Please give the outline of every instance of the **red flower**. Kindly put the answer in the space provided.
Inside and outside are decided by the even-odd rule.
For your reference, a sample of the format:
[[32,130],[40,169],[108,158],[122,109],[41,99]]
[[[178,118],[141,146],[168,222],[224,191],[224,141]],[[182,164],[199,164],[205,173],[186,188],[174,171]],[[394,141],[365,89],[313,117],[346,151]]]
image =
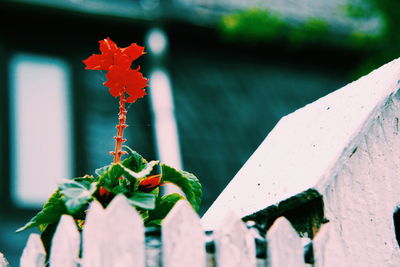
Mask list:
[[144,47],[139,46],[135,43],[133,43],[129,46],[125,48],[119,48],[111,39],[107,37],[106,39],[99,41],[101,54],[94,54],[85,60],[82,61],[87,65],[85,69],[100,70],[108,70],[115,65],[126,68],[130,68],[132,62],[145,53],[144,51]]
[[139,185],[138,186],[138,190],[142,191],[147,193],[150,192],[162,184],[160,184],[161,180],[161,175],[152,175],[154,176],[149,176],[140,181]]
[[131,69],[130,68],[126,69],[118,65],[113,65],[110,69],[106,75],[107,81],[103,84],[108,87],[111,95],[117,97],[124,92],[128,94],[127,102],[132,103],[139,99],[147,94],[143,88],[147,86],[147,79],[139,72],[139,68],[135,70]]
[[147,81],[139,71],[140,68],[135,69],[131,69],[132,62],[145,53],[144,48],[134,43],[125,48],[119,48],[111,39],[107,38],[99,42],[101,54],[94,54],[85,60],[82,61],[86,64],[86,69],[99,70],[105,70],[109,72],[105,75],[108,80],[103,84],[108,87],[111,94],[115,97],[117,97],[126,93],[130,96],[126,100],[127,102],[132,103],[147,94],[143,88],[148,86]]
[[104,187],[102,185],[99,190],[99,195],[102,197],[109,197],[111,193]]

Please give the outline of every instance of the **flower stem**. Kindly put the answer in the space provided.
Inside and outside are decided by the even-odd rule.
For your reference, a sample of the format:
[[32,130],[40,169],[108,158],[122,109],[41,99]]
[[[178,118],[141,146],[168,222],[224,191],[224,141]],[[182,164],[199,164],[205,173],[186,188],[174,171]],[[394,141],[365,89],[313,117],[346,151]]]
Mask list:
[[124,151],[122,151],[122,144],[128,139],[123,139],[123,137],[124,129],[128,126],[126,123],[126,115],[127,111],[125,107],[126,100],[125,98],[125,94],[123,91],[120,95],[119,106],[119,114],[118,120],[119,118],[119,124],[116,126],[117,130],[117,134],[114,138],[116,141],[115,151],[110,152],[114,157],[114,163],[119,162],[121,158],[121,155],[127,153]]

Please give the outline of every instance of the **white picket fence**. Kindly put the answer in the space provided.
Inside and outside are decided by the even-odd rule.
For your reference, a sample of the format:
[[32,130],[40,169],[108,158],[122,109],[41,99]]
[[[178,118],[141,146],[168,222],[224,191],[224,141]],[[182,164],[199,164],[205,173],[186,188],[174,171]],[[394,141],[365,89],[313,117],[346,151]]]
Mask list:
[[[64,214],[57,228],[52,241],[49,263],[51,267],[74,267],[78,266],[91,267],[129,266],[142,267],[154,267],[158,266],[173,267],[251,267],[312,266],[304,263],[304,243],[291,225],[289,221],[283,217],[278,218],[270,228],[265,237],[261,237],[267,245],[260,248],[266,250],[263,258],[257,258],[256,251],[255,235],[240,218],[231,213],[227,216],[220,228],[212,232],[212,237],[206,235],[202,228],[200,219],[188,202],[182,200],[177,203],[163,222],[159,238],[146,235],[141,217],[129,204],[124,195],[118,195],[105,210],[98,202],[93,202],[89,208],[84,229],[80,234],[72,217]],[[38,234],[31,234],[22,255],[20,262],[20,267],[41,267],[46,266],[45,260],[46,256],[44,247]],[[326,229],[318,234],[313,245],[315,258],[314,266],[323,266],[323,247],[327,237]],[[81,258],[79,255],[82,248]]]

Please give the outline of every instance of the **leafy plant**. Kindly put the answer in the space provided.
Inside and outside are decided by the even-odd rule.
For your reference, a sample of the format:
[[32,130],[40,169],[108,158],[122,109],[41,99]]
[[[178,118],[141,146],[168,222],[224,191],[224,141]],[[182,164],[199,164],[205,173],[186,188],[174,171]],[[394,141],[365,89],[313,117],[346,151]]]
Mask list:
[[188,200],[196,211],[198,210],[202,193],[201,189],[201,185],[198,180],[193,174],[183,171],[178,170],[165,164],[161,164],[161,175],[148,175],[153,171],[157,161],[148,162],[140,155],[126,147],[131,153],[128,157],[121,162],[111,164],[101,168],[96,171],[96,176],[89,176],[74,178],[59,184],[58,188],[44,205],[42,210],[23,227],[16,231],[21,231],[35,226],[39,227],[40,231],[44,231],[48,225],[57,222],[63,214],[68,214],[73,216],[77,220],[84,220],[86,210],[88,206],[93,200],[97,200],[105,206],[118,194],[124,194],[128,199],[131,205],[137,209],[142,215],[148,210],[148,216],[143,217],[145,225],[160,225],[161,221],[178,200],[186,198],[184,196],[174,193],[168,195],[160,196],[159,187],[166,183],[172,183],[178,186],[185,194]]
[[[41,232],[54,232],[54,226],[60,219],[63,214],[68,214],[74,217],[78,225],[82,229],[89,204],[94,200],[99,201],[105,208],[114,197],[119,194],[124,194],[132,206],[142,215],[145,225],[159,225],[178,200],[186,198],[197,212],[198,211],[202,194],[202,188],[198,179],[192,174],[155,161],[149,162],[138,153],[127,146],[121,145],[127,140],[123,138],[124,129],[128,126],[125,124],[127,111],[125,107],[126,102],[132,103],[146,94],[147,79],[139,72],[140,68],[131,69],[132,62],[145,53],[143,47],[133,44],[125,48],[119,48],[110,38],[100,41],[100,55],[95,54],[83,61],[86,65],[86,69],[107,71],[106,75],[107,81],[103,84],[108,87],[110,94],[120,98],[117,131],[115,150],[109,153],[113,156],[113,162],[96,170],[94,175],[87,175],[63,181],[58,185],[58,189],[52,194],[39,213],[35,216],[25,225],[16,231],[19,232],[32,227],[38,227]],[[159,188],[167,183],[176,184],[186,196],[175,193],[161,196]],[[122,161],[122,155],[127,155]],[[162,173],[157,173],[159,168]]]

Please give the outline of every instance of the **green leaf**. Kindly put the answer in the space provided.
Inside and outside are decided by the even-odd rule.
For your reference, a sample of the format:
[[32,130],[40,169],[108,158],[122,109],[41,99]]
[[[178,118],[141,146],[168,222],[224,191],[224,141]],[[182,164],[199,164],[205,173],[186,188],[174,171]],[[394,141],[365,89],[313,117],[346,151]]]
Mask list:
[[151,226],[161,226],[162,220],[163,219],[154,219],[156,220],[152,220],[147,223],[146,222],[146,227]]
[[160,190],[160,188],[158,187],[154,189],[150,192],[148,193],[152,194],[157,198],[158,198]]
[[80,182],[84,181],[85,182],[92,183],[98,180],[93,176],[91,175],[86,175],[82,177],[77,177],[72,179],[75,181]]
[[169,212],[178,201],[186,198],[180,194],[176,193],[172,193],[172,194],[165,195],[160,198],[159,197],[156,201],[156,206],[154,210],[149,211],[149,216],[146,220],[146,225],[160,225],[162,220],[166,217]]
[[150,174],[154,167],[155,166],[158,164],[158,161],[152,161],[148,163],[147,163],[145,168],[138,172],[133,171],[123,165],[124,164],[118,163],[118,165],[123,169],[123,173],[127,176],[129,177],[126,177],[134,180],[142,178]]
[[155,208],[156,197],[152,194],[151,193],[147,193],[135,192],[128,200],[130,203],[132,205],[142,209],[151,210]]
[[130,191],[128,187],[124,185],[119,185],[117,186],[116,186],[109,190],[115,195],[120,194],[125,194],[129,192]]
[[119,185],[119,179],[122,175],[123,174],[123,170],[119,164],[115,163],[112,164],[104,167],[101,169],[105,168],[105,170],[102,170],[97,173],[101,173],[101,176],[98,178],[100,185],[104,185],[109,191],[113,188]]
[[59,189],[54,192],[44,205],[41,211],[34,216],[26,225],[18,229],[16,232],[20,232],[29,228],[33,227],[38,226],[42,232],[49,224],[57,222],[60,219],[61,215],[66,213],[67,211]]
[[149,215],[148,210],[145,210],[138,208],[135,209],[139,212],[139,214],[143,220],[144,222],[148,217]]
[[110,165],[106,165],[108,166],[104,166],[95,170],[95,174],[98,176],[101,176],[109,169]]
[[182,190],[190,204],[191,204],[196,211],[198,211],[200,206],[202,193],[202,187],[199,181],[196,176],[188,172],[179,170],[164,164],[161,165],[162,173],[162,183],[169,182],[175,184]]
[[[123,186],[121,183],[122,180],[128,183],[124,184],[127,188],[132,184],[132,189],[135,184],[137,179],[144,177],[150,173],[153,170],[154,166],[158,164],[158,161],[152,161],[149,163],[146,162],[146,166],[140,172],[136,172],[123,165],[123,162],[114,163],[108,167],[107,165],[107,170],[103,170],[101,175],[98,180],[99,180],[100,184],[105,186],[108,191],[115,191],[114,188]],[[120,187],[115,193],[122,192]],[[128,179],[119,179],[123,176]]]
[[85,205],[91,200],[93,194],[97,188],[97,183],[92,183],[85,181],[66,180],[64,183],[59,184],[60,192],[63,196],[63,197],[68,213],[73,214],[77,212]]
[[[126,193],[133,190],[134,187],[138,178],[141,178],[147,175],[153,170],[154,166],[158,164],[158,161],[152,161],[149,163],[143,159],[142,163],[145,162],[145,165],[141,165],[142,169],[138,172],[133,171],[127,166],[133,164],[127,164],[130,163],[126,160],[130,160],[133,162],[140,162],[139,156],[132,157],[128,158],[123,162],[114,163],[108,166],[103,167],[102,169],[97,172],[102,175],[98,179],[100,185],[104,186],[107,190],[115,194],[122,193]],[[125,177],[127,179],[121,179],[121,177]],[[123,182],[123,184],[120,183]]]
[[134,183],[133,183],[128,179],[124,177],[120,177],[117,181],[118,181],[118,184],[113,187],[110,187],[106,186],[106,189],[115,195],[120,194],[125,194],[133,191],[133,189]]
[[129,157],[122,161],[122,165],[137,173],[141,171],[147,167],[148,162],[138,153],[127,146],[123,146],[123,148],[125,148],[129,154]]
[[108,170],[104,173],[110,181],[118,183],[119,178],[122,176],[123,172],[123,170],[118,163],[112,163],[114,164],[110,165]]

